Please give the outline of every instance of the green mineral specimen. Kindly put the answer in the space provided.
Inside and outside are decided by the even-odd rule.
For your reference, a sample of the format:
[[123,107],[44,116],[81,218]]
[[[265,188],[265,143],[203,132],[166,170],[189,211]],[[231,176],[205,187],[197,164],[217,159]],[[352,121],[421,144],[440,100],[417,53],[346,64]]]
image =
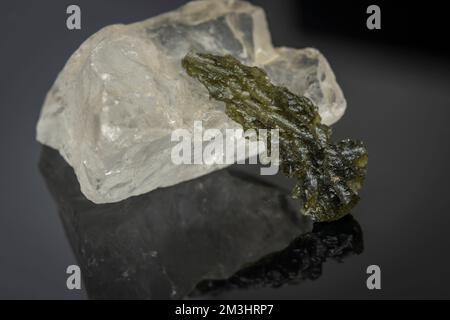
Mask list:
[[330,221],[339,219],[348,213],[359,200],[358,193],[364,181],[368,159],[367,151],[362,142],[345,139],[337,143],[331,143],[331,128],[323,125],[317,108],[308,98],[295,95],[286,88],[272,84],[264,71],[256,67],[246,66],[230,55],[223,56],[190,52],[183,58],[182,65],[190,76],[196,78],[206,87],[213,98],[225,102],[227,115],[246,129],[279,129],[280,167],[284,174],[290,177],[297,178],[298,182],[292,193],[293,197],[301,200],[303,214],[310,216],[316,221]]

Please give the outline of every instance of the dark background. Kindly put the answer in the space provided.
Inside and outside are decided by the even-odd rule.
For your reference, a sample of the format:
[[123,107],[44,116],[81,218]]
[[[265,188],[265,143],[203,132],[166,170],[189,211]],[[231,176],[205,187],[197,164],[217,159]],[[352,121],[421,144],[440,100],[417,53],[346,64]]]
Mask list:
[[[344,116],[334,127],[336,138],[351,137],[364,140],[370,152],[369,170],[361,201],[353,213],[363,229],[365,250],[361,255],[349,257],[341,264],[331,261],[324,264],[322,276],[317,280],[276,289],[233,290],[223,294],[218,298],[291,299],[325,298],[450,298],[449,215],[449,162],[450,70],[447,23],[443,1],[417,2],[396,1],[396,6],[386,1],[361,2],[303,1],[255,1],[266,9],[274,45],[296,47],[316,46],[327,57],[347,98],[348,108]],[[38,163],[41,147],[35,140],[35,127],[44,97],[69,56],[87,37],[106,25],[139,21],[177,7],[187,1],[2,1],[0,5],[0,73],[1,141],[0,298],[54,298],[71,299],[86,298],[86,292],[67,291],[65,268],[76,261],[66,237],[54,203],[38,170]],[[69,4],[78,4],[82,11],[82,31],[68,31],[65,25],[66,9]],[[366,287],[366,267],[372,264],[380,265],[382,272],[382,291],[369,291]],[[377,4],[381,7],[382,30],[368,30],[365,25],[368,4]]]

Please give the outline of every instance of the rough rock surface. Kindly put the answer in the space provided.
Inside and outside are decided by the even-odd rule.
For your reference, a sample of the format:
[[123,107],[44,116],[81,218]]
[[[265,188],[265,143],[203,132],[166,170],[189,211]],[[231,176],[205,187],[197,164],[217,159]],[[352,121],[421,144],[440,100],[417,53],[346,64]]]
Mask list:
[[47,95],[37,127],[37,140],[58,150],[75,171],[83,193],[87,198],[96,203],[116,202],[161,187],[168,186],[206,174],[225,165],[174,165],[170,158],[173,143],[169,142],[173,129],[182,128],[192,131],[194,120],[203,120],[203,128],[236,128],[241,127],[225,115],[223,103],[209,99],[207,90],[185,74],[181,66],[181,58],[190,50],[233,55],[248,65],[257,65],[265,69],[276,84],[286,86],[294,93],[307,96],[317,104],[324,123],[332,124],[342,116],[346,106],[345,99],[325,58],[316,49],[273,48],[263,10],[246,2],[221,0],[216,1],[204,0],[191,2],[177,10],[134,24],[108,26],[87,39],[70,58]]

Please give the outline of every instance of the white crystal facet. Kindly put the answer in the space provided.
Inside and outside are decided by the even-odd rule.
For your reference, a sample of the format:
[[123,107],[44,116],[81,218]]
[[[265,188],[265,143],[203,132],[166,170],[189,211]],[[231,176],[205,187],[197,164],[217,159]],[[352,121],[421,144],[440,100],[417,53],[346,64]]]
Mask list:
[[223,103],[209,99],[208,91],[195,80],[186,75],[181,66],[181,59],[190,49],[218,54],[231,54],[247,64],[263,67],[275,83],[286,86],[296,94],[308,96],[317,104],[324,123],[331,124],[338,120],[345,111],[346,101],[325,58],[316,49],[273,48],[263,10],[246,2],[229,0],[202,0],[191,2],[177,10],[135,24],[107,26],[88,38],[70,58],[47,95],[37,127],[37,140],[58,150],[75,171],[84,195],[95,203],[115,202],[162,187],[171,185],[200,176],[221,168],[226,165],[174,165],[170,157],[173,144],[170,139],[173,129],[184,128],[192,132],[194,120],[202,120],[204,128],[239,128],[240,126],[225,115]]

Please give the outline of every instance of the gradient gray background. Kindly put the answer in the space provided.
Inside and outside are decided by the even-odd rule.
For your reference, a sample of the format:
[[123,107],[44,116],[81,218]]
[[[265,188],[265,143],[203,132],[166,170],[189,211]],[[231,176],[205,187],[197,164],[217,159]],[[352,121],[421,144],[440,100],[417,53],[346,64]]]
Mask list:
[[[223,294],[218,298],[270,298],[279,299],[334,298],[450,298],[450,242],[448,236],[450,231],[449,200],[449,165],[450,67],[448,56],[412,47],[405,47],[323,32],[305,32],[299,25],[300,9],[290,1],[253,1],[267,8],[274,44],[296,47],[314,46],[324,53],[334,70],[349,104],[344,118],[335,126],[335,138],[351,137],[363,139],[369,148],[370,157],[367,181],[362,193],[362,200],[353,213],[363,229],[365,249],[361,255],[348,258],[343,263],[325,262],[322,276],[317,280],[276,289],[234,291]],[[82,31],[68,31],[65,26],[67,1],[2,1],[0,5],[0,73],[1,147],[0,280],[0,298],[46,299],[51,298],[72,299],[87,298],[84,291],[68,291],[65,285],[67,265],[77,263],[66,238],[55,205],[37,168],[41,147],[35,140],[35,127],[44,97],[57,75],[72,52],[90,35],[108,24],[135,22],[177,7],[186,1],[76,1],[82,8]],[[367,291],[365,268],[371,264],[379,264],[382,270],[382,291]],[[366,16],[361,12],[362,25]]]

